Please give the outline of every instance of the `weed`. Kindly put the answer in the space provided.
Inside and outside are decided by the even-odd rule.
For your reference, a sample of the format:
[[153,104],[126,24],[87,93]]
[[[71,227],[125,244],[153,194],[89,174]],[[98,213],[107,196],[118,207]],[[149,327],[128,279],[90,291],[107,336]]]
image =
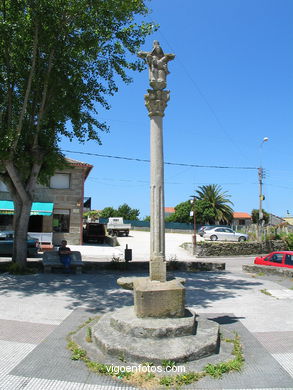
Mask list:
[[13,262],[14,263],[9,264],[6,271],[14,275],[22,275],[33,274],[37,273],[37,269],[33,268],[29,268],[21,265],[17,263]]
[[92,329],[91,327],[87,327],[86,332],[86,340],[88,343],[92,343],[93,339],[92,341]]
[[[170,375],[161,377],[151,372],[144,373],[138,372],[131,372],[122,370],[114,371],[111,365],[108,365],[92,361],[87,356],[87,352],[76,344],[71,338],[71,336],[94,320],[90,319],[79,327],[76,331],[70,333],[67,337],[67,348],[72,351],[71,360],[80,360],[85,363],[89,370],[98,374],[108,375],[127,382],[132,385],[137,385],[150,390],[160,386],[164,386],[168,388],[177,389],[184,385],[188,385],[199,380],[207,375],[209,375],[214,378],[221,378],[223,374],[232,371],[240,371],[244,362],[243,352],[239,337],[235,332],[235,339],[223,339],[222,335],[223,342],[233,343],[232,355],[235,357],[229,361],[220,363],[215,365],[208,364],[202,372],[193,372],[181,374],[173,376]],[[173,367],[177,364],[173,361],[169,360],[164,360],[161,365],[166,368]],[[152,366],[153,362],[144,362],[143,366]],[[119,358],[121,361],[125,361],[125,357],[123,353]]]
[[126,362],[126,359],[124,353],[122,352],[118,357],[118,359],[122,362]]
[[266,295],[271,296],[273,295],[268,291],[266,290],[268,289],[261,289],[260,292]]
[[214,365],[210,364],[207,365],[204,369],[205,373],[210,376],[214,378],[221,378],[223,374],[232,371],[240,371],[243,365],[244,361],[243,352],[239,337],[236,333],[234,339],[225,339],[226,342],[229,342],[234,344],[232,353],[235,357],[235,358],[226,362],[219,363]]
[[166,369],[169,369],[176,366],[176,362],[175,361],[167,360],[163,360],[162,363],[162,367],[164,367],[166,371]]
[[81,360],[87,356],[87,355],[86,351],[78,347],[76,347],[72,350],[72,354],[71,359],[74,360]]

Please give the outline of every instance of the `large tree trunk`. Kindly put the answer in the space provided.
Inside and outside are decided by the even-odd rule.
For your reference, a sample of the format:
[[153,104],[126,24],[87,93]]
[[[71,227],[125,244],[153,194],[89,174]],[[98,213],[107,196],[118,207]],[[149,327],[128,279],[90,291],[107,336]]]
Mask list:
[[12,261],[19,264],[21,268],[25,268],[27,261],[27,234],[30,215],[32,205],[33,195],[36,185],[39,172],[41,167],[41,163],[36,163],[32,166],[29,179],[24,184],[12,161],[5,161],[5,167],[11,180],[7,182],[14,204],[14,241]]
[[32,201],[23,202],[17,198],[12,200],[14,200],[14,241],[12,261],[18,264],[21,268],[25,268],[27,263],[27,238],[28,226],[32,204]]

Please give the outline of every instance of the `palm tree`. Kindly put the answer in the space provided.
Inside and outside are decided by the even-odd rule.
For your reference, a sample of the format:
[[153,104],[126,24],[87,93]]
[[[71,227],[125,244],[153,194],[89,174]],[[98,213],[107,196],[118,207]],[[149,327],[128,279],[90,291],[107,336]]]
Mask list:
[[223,190],[221,186],[214,184],[201,186],[196,191],[196,204],[198,204],[197,210],[201,209],[203,214],[201,219],[205,219],[205,223],[213,224],[226,223],[230,223],[233,218],[233,210],[229,205],[233,205],[227,192]]

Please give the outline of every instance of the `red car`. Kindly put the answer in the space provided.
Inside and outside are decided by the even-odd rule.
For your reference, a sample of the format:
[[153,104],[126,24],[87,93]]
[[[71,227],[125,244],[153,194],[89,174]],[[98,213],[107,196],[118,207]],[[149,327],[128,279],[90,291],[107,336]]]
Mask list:
[[291,268],[293,268],[293,251],[277,251],[269,254],[263,257],[256,257],[253,264],[272,266]]

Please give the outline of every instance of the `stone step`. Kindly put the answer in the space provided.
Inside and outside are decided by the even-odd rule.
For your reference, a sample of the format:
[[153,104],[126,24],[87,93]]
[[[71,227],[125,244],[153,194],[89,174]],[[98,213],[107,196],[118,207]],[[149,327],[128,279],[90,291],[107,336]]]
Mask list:
[[187,310],[185,312],[185,317],[181,318],[175,318],[171,321],[167,318],[154,320],[149,318],[138,318],[135,314],[133,307],[125,307],[115,311],[110,318],[111,327],[123,334],[139,338],[166,338],[181,337],[195,334],[197,325],[196,320],[196,314]]
[[[162,364],[162,360],[170,360],[180,363],[196,360],[216,353],[218,349],[219,337],[219,325],[215,322],[199,318],[197,320],[197,329],[195,335],[176,337],[165,337],[161,338],[153,337],[135,337],[130,334],[120,332],[111,325],[119,313],[106,313],[92,328],[93,340],[103,353],[132,362],[151,362],[155,364]],[[178,325],[179,318],[166,319],[170,322],[171,329],[175,320]],[[152,318],[151,321],[154,325],[158,321],[162,321],[162,319],[156,319]],[[141,319],[142,323],[142,329],[145,319]]]

